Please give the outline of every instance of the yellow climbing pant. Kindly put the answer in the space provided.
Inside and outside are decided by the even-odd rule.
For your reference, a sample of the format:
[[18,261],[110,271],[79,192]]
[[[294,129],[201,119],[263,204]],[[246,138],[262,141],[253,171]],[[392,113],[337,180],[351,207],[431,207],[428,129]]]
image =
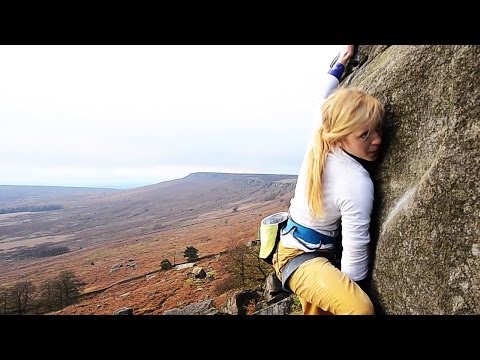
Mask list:
[[[327,314],[344,315],[374,315],[374,310],[373,305],[367,294],[353,281],[345,274],[332,265],[325,257],[318,257],[304,262],[298,269],[294,271],[286,285],[299,297],[304,315],[323,315]],[[280,243],[278,247],[278,251],[273,255],[273,266],[277,275],[281,280],[281,270],[290,259],[304,252],[297,249],[286,248]]]

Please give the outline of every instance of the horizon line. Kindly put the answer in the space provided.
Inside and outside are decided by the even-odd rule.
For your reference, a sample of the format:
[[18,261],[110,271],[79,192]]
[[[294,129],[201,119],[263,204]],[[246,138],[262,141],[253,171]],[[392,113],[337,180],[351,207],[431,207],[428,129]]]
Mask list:
[[165,182],[183,179],[193,175],[204,174],[231,175],[254,176],[264,175],[287,176],[293,176],[297,177],[299,174],[275,173],[256,173],[230,172],[199,171],[190,173],[184,176],[161,181],[148,184],[140,185],[128,185],[128,184],[112,186],[106,185],[86,185],[82,186],[76,185],[49,185],[27,184],[0,184],[0,187],[47,187],[67,188],[90,189],[120,190],[134,189],[159,184]]

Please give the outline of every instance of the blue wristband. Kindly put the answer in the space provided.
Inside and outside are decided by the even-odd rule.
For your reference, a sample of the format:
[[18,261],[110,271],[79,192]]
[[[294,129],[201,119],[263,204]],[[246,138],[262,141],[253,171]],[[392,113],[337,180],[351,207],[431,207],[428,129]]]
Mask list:
[[336,63],[329,71],[328,73],[334,76],[340,81],[345,69],[345,67],[344,65],[340,63]]

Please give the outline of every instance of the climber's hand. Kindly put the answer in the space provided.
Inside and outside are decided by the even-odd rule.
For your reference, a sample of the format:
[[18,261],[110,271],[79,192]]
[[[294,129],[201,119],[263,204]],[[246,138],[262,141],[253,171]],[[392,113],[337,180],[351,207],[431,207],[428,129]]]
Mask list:
[[354,45],[343,45],[340,51],[340,53],[337,62],[342,63],[340,64],[346,65],[349,60],[350,60],[354,53]]

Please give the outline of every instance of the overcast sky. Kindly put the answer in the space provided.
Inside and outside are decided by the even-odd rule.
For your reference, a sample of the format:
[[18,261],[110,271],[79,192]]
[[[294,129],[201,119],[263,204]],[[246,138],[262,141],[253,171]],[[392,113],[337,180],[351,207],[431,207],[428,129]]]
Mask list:
[[329,63],[338,52],[340,46],[269,46],[265,45],[163,46],[98,46],[0,46],[0,185],[49,185],[129,188],[152,184],[200,171],[297,174],[303,154],[311,119],[312,109],[318,98],[319,79],[329,69]]

